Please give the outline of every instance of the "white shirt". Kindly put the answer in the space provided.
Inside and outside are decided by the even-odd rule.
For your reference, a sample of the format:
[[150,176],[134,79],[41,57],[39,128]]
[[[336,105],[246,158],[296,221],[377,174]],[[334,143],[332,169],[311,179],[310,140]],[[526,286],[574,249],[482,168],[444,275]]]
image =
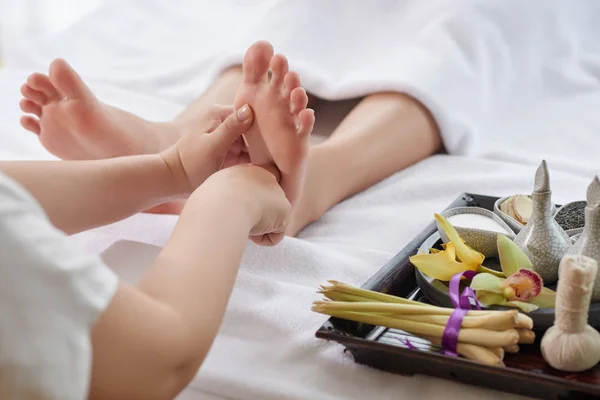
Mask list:
[[72,247],[63,233],[52,226],[40,205],[18,184],[0,172],[0,399],[37,399],[66,400],[87,398],[89,385],[92,354],[90,338],[91,328],[111,300],[118,283],[118,278],[97,256],[87,254]]

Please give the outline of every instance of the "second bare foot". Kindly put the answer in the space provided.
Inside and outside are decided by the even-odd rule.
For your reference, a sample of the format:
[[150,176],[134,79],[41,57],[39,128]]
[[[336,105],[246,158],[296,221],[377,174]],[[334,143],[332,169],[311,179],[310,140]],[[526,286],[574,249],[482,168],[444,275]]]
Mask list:
[[33,73],[21,87],[21,92],[24,97],[20,104],[22,111],[27,114],[21,118],[21,123],[24,128],[38,135],[45,148],[58,157],[72,160],[97,159],[158,152],[172,143],[179,135],[174,125],[168,123],[160,124],[147,121],[134,115],[102,103],[97,98],[76,72],[63,59],[57,59],[50,64],[49,75]]

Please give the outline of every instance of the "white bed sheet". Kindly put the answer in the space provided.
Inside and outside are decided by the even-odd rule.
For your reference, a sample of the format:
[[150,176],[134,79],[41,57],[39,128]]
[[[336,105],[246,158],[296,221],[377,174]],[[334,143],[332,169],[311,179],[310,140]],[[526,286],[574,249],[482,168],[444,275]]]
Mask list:
[[[412,239],[432,219],[432,213],[441,210],[462,191],[499,195],[531,191],[535,167],[542,157],[550,161],[552,185],[556,203],[583,198],[594,173],[598,173],[598,111],[600,103],[595,74],[588,74],[589,81],[581,81],[583,75],[574,73],[571,84],[564,84],[559,94],[540,97],[540,91],[508,112],[502,108],[494,118],[469,121],[466,131],[459,122],[447,127],[455,147],[466,136],[470,152],[432,157],[335,206],[322,219],[306,228],[297,238],[287,238],[274,249],[248,245],[221,331],[202,369],[181,398],[186,400],[211,399],[383,399],[402,398],[449,399],[509,398],[506,394],[421,376],[405,377],[389,374],[356,365],[336,344],[315,339],[314,333],[326,318],[310,311],[317,286],[330,278],[360,285]],[[14,69],[0,71],[0,158],[5,159],[52,159],[31,134],[19,127],[18,88],[31,70],[44,70],[53,56],[64,56],[80,70],[101,99],[153,120],[169,119],[206,87],[219,69],[239,59],[247,43],[260,38],[247,35],[262,17],[291,13],[290,3],[277,1],[169,2],[156,0],[145,1],[142,9],[136,0],[109,2],[95,14],[63,33],[19,46],[10,53]],[[99,253],[121,239],[160,246],[164,244],[175,223],[176,217],[140,214],[118,223],[73,237],[74,244]],[[134,279],[152,257],[153,247],[140,248],[130,242],[125,253],[114,247],[108,257],[124,279]],[[347,98],[377,87],[368,79],[362,88],[352,87],[352,78],[338,88],[328,84],[337,80],[308,73],[307,88],[330,98]],[[224,39],[212,42],[200,36],[215,19],[221,20],[220,29],[227,32]],[[425,19],[441,2],[421,2],[418,9],[415,2],[407,1],[402,4]],[[451,107],[454,116],[474,102],[444,90],[444,101],[466,102]],[[274,35],[276,22],[264,36],[294,51],[296,47]],[[308,72],[307,61],[297,54],[291,61]],[[316,20],[313,28],[326,36],[325,21]],[[465,91],[480,100],[471,81],[467,78]],[[319,122],[325,132],[328,118],[325,112]],[[449,63],[448,72],[441,66],[439,73],[452,73],[456,64]],[[380,1],[379,7],[392,7],[396,2]],[[552,71],[564,78],[567,71],[559,68]],[[550,145],[568,137],[559,148]],[[356,17],[356,8],[343,11]],[[221,49],[229,43],[232,50],[224,53]],[[123,254],[138,254],[127,260]],[[487,2],[497,9],[498,1]]]

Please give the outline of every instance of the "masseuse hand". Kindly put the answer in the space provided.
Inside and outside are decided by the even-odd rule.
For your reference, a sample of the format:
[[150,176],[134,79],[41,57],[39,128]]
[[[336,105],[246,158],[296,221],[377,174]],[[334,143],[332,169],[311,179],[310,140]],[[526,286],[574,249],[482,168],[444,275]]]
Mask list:
[[[240,211],[242,216],[234,221],[219,221],[223,223],[247,224],[250,239],[261,245],[274,245],[282,240],[287,224],[291,210],[291,206],[278,182],[280,177],[279,172],[275,167],[262,167],[249,164],[243,164],[224,169],[210,176],[189,198],[182,214],[186,213],[186,209],[192,209],[197,206],[206,209],[212,202],[216,202],[219,207],[226,207],[231,210]],[[231,212],[232,216],[237,213]]]
[[181,194],[188,194],[198,187],[210,176],[225,166],[238,164],[243,157],[242,150],[242,136],[253,124],[253,113],[251,108],[246,105],[237,110],[230,106],[215,105],[207,113],[203,120],[204,126],[199,126],[196,130],[185,133],[177,143],[159,154],[172,172]]

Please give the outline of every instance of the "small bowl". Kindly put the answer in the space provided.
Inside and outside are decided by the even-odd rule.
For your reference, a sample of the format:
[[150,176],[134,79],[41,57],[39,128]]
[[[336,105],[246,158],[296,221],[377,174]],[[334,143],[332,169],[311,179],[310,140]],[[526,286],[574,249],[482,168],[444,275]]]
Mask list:
[[[500,205],[505,201],[512,196],[508,196],[497,199],[494,205],[494,213],[498,215],[517,235],[525,225],[515,219],[509,215],[505,213],[500,209]],[[556,208],[554,203],[552,203],[552,207],[551,212],[554,216]],[[531,197],[530,195],[527,197]]]
[[[587,201],[583,200],[579,201],[575,201],[567,203],[561,206],[554,214],[554,218],[564,230],[568,233],[577,229],[583,229],[585,222],[585,208],[587,205]],[[572,220],[574,218],[575,220],[568,221],[563,215],[573,208],[576,208],[575,214],[571,216]]]
[[[460,237],[471,247],[475,250],[483,254],[486,258],[490,257],[494,257],[498,255],[497,242],[497,236],[500,232],[476,228],[471,228],[456,226],[453,225]],[[453,216],[463,214],[475,214],[487,217],[498,223],[501,227],[507,231],[506,236],[512,240],[515,236],[513,229],[494,213],[486,209],[477,207],[455,207],[440,214],[447,219]],[[436,222],[439,234],[445,244],[450,240],[437,222]]]

